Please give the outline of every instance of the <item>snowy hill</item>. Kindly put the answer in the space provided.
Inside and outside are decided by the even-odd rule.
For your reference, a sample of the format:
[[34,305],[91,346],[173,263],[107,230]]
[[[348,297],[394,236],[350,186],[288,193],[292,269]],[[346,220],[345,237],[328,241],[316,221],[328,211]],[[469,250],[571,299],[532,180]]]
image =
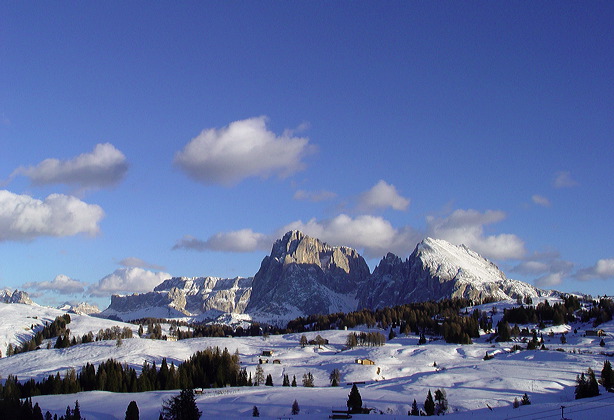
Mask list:
[[[89,362],[96,365],[111,357],[140,371],[143,361],[160,363],[163,357],[178,365],[197,351],[213,345],[238,351],[241,363],[253,376],[265,349],[271,351],[280,364],[267,363],[262,366],[266,374],[272,375],[274,386],[210,389],[195,398],[204,418],[250,417],[253,406],[257,406],[263,418],[290,417],[291,403],[296,399],[302,410],[297,418],[327,419],[333,409],[343,409],[350,389],[348,383],[358,382],[364,405],[389,418],[406,416],[414,397],[421,408],[428,390],[442,389],[446,391],[452,418],[514,418],[519,416],[560,415],[560,405],[566,405],[570,418],[608,418],[614,406],[614,396],[601,388],[602,395],[593,399],[574,401],[575,376],[590,367],[599,373],[607,357],[600,354],[599,338],[585,336],[584,332],[592,326],[578,323],[576,335],[570,326],[557,327],[557,331],[567,331],[567,344],[560,344],[560,335],[548,336],[549,329],[543,331],[549,350],[509,352],[512,343],[489,343],[487,334],[470,345],[447,344],[439,339],[420,346],[416,335],[400,336],[379,347],[359,347],[349,350],[344,348],[349,331],[336,330],[304,333],[310,341],[318,334],[330,342],[324,346],[299,346],[301,334],[274,335],[267,337],[219,338],[198,338],[171,342],[138,338],[126,339],[118,346],[115,340],[94,342],[63,349],[43,349],[0,359],[0,371],[4,377],[10,374],[18,376],[20,380],[39,379],[58,372],[63,376],[69,367],[79,368]],[[123,419],[128,402],[136,400],[143,419],[157,418],[163,400],[179,393],[175,391],[116,394],[97,391],[66,395],[34,397],[44,411],[62,414],[79,399],[82,415],[89,420]],[[14,304],[0,306],[0,315],[4,321],[0,333],[5,340],[11,330],[23,330],[31,323],[52,319],[62,312],[54,309]],[[121,323],[87,316],[70,315],[73,319],[70,325],[76,335]],[[607,333],[605,350],[611,352],[614,344],[614,321],[599,326]],[[526,391],[533,405],[514,409],[510,406],[515,398],[520,398]],[[341,386],[334,388],[329,386],[329,375],[334,368],[341,372]],[[299,386],[295,388],[281,386],[283,374],[296,377]],[[314,376],[315,388],[301,387],[302,376],[308,371]],[[512,306],[512,301],[480,307],[482,310]],[[355,359],[371,359],[375,365],[369,366],[355,363]],[[487,351],[495,355],[493,360],[483,360]]]

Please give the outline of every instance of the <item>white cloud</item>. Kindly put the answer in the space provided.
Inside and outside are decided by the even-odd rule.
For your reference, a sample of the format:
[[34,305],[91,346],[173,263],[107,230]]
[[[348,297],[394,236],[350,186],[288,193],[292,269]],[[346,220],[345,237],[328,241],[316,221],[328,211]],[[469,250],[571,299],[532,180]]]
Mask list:
[[422,236],[410,227],[406,227],[399,229],[394,228],[389,221],[379,217],[367,215],[363,215],[353,218],[345,214],[341,214],[332,219],[320,221],[312,219],[305,223],[301,221],[295,221],[285,226],[281,231],[285,232],[291,230],[300,230],[306,234],[320,239],[333,245],[349,246],[364,251],[366,257],[371,258],[380,257],[389,252],[405,255],[410,253]]
[[112,186],[120,182],[127,172],[128,166],[125,156],[109,142],[102,144],[97,144],[92,152],[82,154],[70,160],[61,160],[53,158],[46,159],[35,166],[21,167],[15,170],[11,176],[23,175],[29,178],[34,185],[64,184],[77,186],[81,189],[99,188]]
[[270,249],[272,242],[272,238],[264,234],[255,232],[250,229],[243,229],[237,231],[218,233],[205,240],[201,240],[190,236],[186,236],[177,242],[173,249],[189,249],[199,251],[245,252],[250,252],[258,250],[266,250]]
[[536,204],[543,207],[550,207],[551,203],[549,199],[543,196],[537,194],[533,194],[535,195],[532,195],[532,201]]
[[194,179],[205,184],[214,184],[233,185],[246,178],[253,177],[267,177],[274,174],[284,177],[303,169],[305,165],[302,160],[305,156],[313,151],[314,147],[310,146],[307,138],[293,137],[289,131],[278,137],[266,128],[266,117],[257,117],[233,122],[226,127],[219,129],[212,128],[204,130],[175,155],[174,163]]
[[384,180],[381,180],[369,190],[365,192],[360,196],[359,203],[359,207],[363,209],[373,209],[386,208],[390,207],[396,210],[402,211],[406,210],[410,203],[410,200],[400,195],[394,185],[386,183]]
[[428,231],[428,236],[443,239],[457,245],[464,244],[487,258],[496,259],[518,259],[523,257],[526,251],[522,240],[514,234],[504,234],[485,236],[484,231],[484,226],[499,222],[506,217],[505,212],[489,210],[483,213],[472,209],[465,210],[459,209],[453,212],[448,217],[442,218],[431,216],[427,217]]
[[121,268],[116,270],[111,274],[99,280],[98,284],[90,286],[88,291],[91,296],[108,296],[112,294],[144,293],[150,291],[165,280],[173,277],[169,274],[164,272],[154,272],[135,267]]
[[56,292],[60,294],[68,294],[83,293],[85,289],[85,283],[79,281],[71,278],[63,274],[59,274],[52,281],[34,282],[27,283],[22,286],[25,288],[41,290],[46,290]]
[[50,195],[43,201],[24,195],[15,194],[5,190],[0,190],[0,241],[15,240],[31,240],[40,236],[54,236],[58,237],[75,235],[81,233],[96,235],[99,231],[99,222],[105,216],[102,208],[97,205],[88,204],[72,196],[57,194]]
[[575,276],[580,280],[587,280],[599,278],[600,279],[610,279],[614,278],[614,259],[599,259],[594,266],[582,269],[577,272]]
[[535,284],[537,287],[544,288],[555,286],[561,284],[564,278],[564,274],[559,272],[553,272],[555,273],[550,273],[540,277],[535,280]]
[[573,187],[579,185],[577,181],[573,179],[569,171],[560,171],[555,173],[554,182],[554,188],[566,188]]
[[333,199],[338,195],[333,192],[325,190],[315,191],[307,191],[298,189],[294,194],[293,198],[296,200],[306,201],[317,202],[325,201]]
[[128,257],[119,261],[119,265],[126,267],[135,267],[151,269],[156,270],[164,270],[165,267],[149,263],[139,258],[133,257]]

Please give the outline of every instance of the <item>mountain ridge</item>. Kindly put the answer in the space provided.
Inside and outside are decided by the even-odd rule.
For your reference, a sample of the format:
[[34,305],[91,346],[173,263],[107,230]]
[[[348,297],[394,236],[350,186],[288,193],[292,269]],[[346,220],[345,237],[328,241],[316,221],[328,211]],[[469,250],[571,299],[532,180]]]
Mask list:
[[225,315],[248,315],[251,319],[263,322],[282,322],[302,316],[378,308],[422,301],[461,297],[476,301],[514,299],[527,296],[534,297],[554,295],[554,291],[545,291],[522,281],[510,279],[493,263],[464,245],[454,245],[446,241],[427,237],[417,244],[410,256],[404,260],[392,253],[385,254],[372,273],[363,258],[355,249],[343,246],[331,246],[298,230],[288,232],[274,243],[270,254],[264,257],[258,271],[253,277],[226,279],[215,277],[175,277],[164,281],[151,292],[124,296],[113,295],[110,306],[102,312],[100,316],[116,316],[125,320],[147,317],[196,317],[200,320],[215,320]]

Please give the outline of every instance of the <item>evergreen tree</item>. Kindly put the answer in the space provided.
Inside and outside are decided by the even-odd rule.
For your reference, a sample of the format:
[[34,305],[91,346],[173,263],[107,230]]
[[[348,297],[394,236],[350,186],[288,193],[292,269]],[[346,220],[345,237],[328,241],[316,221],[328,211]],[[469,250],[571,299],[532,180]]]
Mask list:
[[517,397],[515,397],[514,400],[513,404],[513,408],[519,408],[520,404],[520,402],[519,402]]
[[139,420],[139,410],[136,401],[131,401],[128,406],[125,415],[125,420]]
[[312,372],[309,372],[305,374],[304,373],[302,382],[304,387],[313,387],[314,385],[314,379],[312,374],[310,373]]
[[273,382],[271,374],[268,374],[266,378],[266,380],[265,385],[268,386],[273,386]]
[[424,405],[424,409],[427,416],[431,416],[435,414],[435,404],[430,390],[429,389]]
[[283,381],[282,386],[290,386],[289,376],[286,374],[284,374],[283,377]]
[[521,401],[521,405],[530,405],[531,403],[531,402],[527,394],[528,393],[525,393],[522,398]]
[[252,416],[255,417],[259,417],[260,415],[259,411],[257,407],[258,406],[253,406],[252,412]]
[[448,409],[448,405],[447,396],[445,390],[437,389],[435,393],[436,409],[436,413],[437,415],[444,414]]
[[411,410],[409,414],[413,416],[419,416],[419,409],[417,404],[416,399],[414,399],[412,405]]
[[333,369],[333,370],[331,373],[329,378],[332,386],[334,387],[339,386],[340,378],[340,371],[337,369]]
[[166,400],[163,404],[161,415],[164,420],[198,420],[202,413],[198,408],[195,401],[194,393],[192,389],[182,389],[179,395]]
[[362,413],[362,399],[356,384],[353,384],[352,388],[348,397],[347,403],[348,411],[355,414]]
[[292,387],[296,387],[297,385],[296,379],[295,375],[293,375],[293,379],[291,385]]
[[300,411],[300,408],[298,403],[297,400],[294,400],[291,411],[292,415],[298,415]]
[[308,341],[307,337],[303,334],[300,339],[300,344],[302,348],[306,347],[308,343]]
[[605,360],[604,363],[603,368],[601,372],[601,384],[608,390],[614,386],[614,372],[612,368],[611,364],[609,360]]
[[588,396],[591,397],[596,396],[600,394],[599,392],[598,383],[596,379],[594,371],[589,367],[587,371],[588,381]]
[[38,402],[34,405],[32,413],[32,419],[37,420],[43,420],[43,416],[42,411],[38,403]]
[[420,345],[426,344],[427,340],[423,331],[420,335],[420,337],[418,343]]
[[75,403],[75,407],[73,411],[72,412],[72,420],[81,420],[80,406],[78,400]]

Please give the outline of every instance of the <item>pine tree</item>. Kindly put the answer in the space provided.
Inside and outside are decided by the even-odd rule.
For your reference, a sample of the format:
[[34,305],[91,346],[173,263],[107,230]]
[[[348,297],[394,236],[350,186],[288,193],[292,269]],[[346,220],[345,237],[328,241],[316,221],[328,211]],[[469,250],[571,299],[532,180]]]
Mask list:
[[303,377],[302,382],[304,387],[313,387],[314,385],[314,379],[312,374],[310,373],[312,372],[309,372],[303,375]]
[[139,420],[139,410],[136,401],[131,401],[128,406],[125,415],[125,420]]
[[527,394],[528,393],[525,393],[522,398],[521,401],[521,405],[530,405],[531,403],[531,402]]
[[413,416],[419,416],[419,409],[417,404],[416,399],[414,399],[412,405],[411,410],[409,414]]
[[285,375],[284,373],[283,378],[282,386],[290,386],[289,376],[286,373]]
[[609,360],[605,360],[604,363],[603,368],[601,372],[601,383],[608,391],[613,385],[614,387],[614,372],[612,368],[611,364]]
[[520,402],[519,402],[517,397],[515,397],[514,400],[513,404],[513,408],[519,408],[520,404]]
[[329,378],[332,386],[334,387],[339,386],[340,376],[340,371],[337,369],[333,369],[333,370],[331,373]]
[[182,389],[179,395],[165,401],[162,408],[161,415],[164,420],[198,420],[202,413],[198,408],[195,401],[194,393],[192,389]]
[[430,390],[429,389],[424,405],[424,409],[427,416],[431,416],[435,414],[435,404]]
[[255,417],[259,417],[260,415],[259,411],[257,407],[258,406],[253,406],[252,412],[252,416]]
[[293,379],[291,385],[292,387],[296,387],[297,385],[296,379],[295,375],[293,375]]
[[298,415],[300,411],[300,408],[298,403],[297,400],[294,400],[291,411],[292,415]]
[[588,396],[591,397],[599,395],[599,389],[597,381],[595,375],[594,371],[589,367],[587,371],[588,381]]
[[271,374],[268,374],[266,378],[265,385],[268,386],[273,386],[273,382]]
[[362,413],[362,399],[356,384],[353,384],[352,388],[348,397],[347,403],[348,411],[355,414]]
[[447,396],[445,390],[437,389],[435,393],[435,401],[437,401],[436,408],[436,413],[437,415],[444,414],[448,409],[448,405]]
[[308,341],[307,337],[303,334],[300,339],[300,344],[302,348],[306,347],[308,343]]

